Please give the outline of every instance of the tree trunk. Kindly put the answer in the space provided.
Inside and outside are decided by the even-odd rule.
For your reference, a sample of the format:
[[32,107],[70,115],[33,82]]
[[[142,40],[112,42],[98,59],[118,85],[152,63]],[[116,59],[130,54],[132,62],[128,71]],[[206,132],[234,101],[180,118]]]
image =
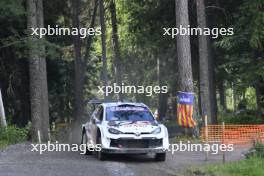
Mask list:
[[218,86],[219,94],[220,105],[224,112],[227,110],[226,103],[225,87],[224,83],[223,79],[222,81],[221,79]]
[[[86,71],[86,67],[90,54],[92,42],[92,39],[93,35],[90,35],[87,37],[86,48],[85,54],[83,62],[84,70],[83,68],[84,72]],[[98,4],[98,0],[94,0],[94,8],[92,16],[91,21],[89,28],[94,28],[95,24],[96,15],[97,11]]]
[[255,88],[256,94],[256,98],[257,112],[257,116],[260,117],[263,112],[264,102],[264,81],[260,78],[258,78],[254,86]]
[[159,105],[158,110],[159,120],[163,120],[164,118],[165,116],[166,118],[167,108],[167,104],[168,96],[169,95],[165,94],[160,93],[158,96],[159,100]]
[[[32,140],[35,141],[38,139],[38,131],[42,132],[41,131],[41,119],[42,115],[41,98],[41,93],[42,89],[40,73],[41,72],[40,65],[40,60],[38,54],[38,47],[36,44],[38,41],[37,36],[33,35],[29,35],[29,61],[30,89],[30,102],[31,108],[32,130]],[[37,20],[37,8],[35,0],[27,0],[27,21],[28,33],[31,33],[31,28],[36,28],[38,27]]]
[[217,124],[218,123],[217,110],[218,112],[217,103],[217,93],[216,82],[215,65],[216,64],[215,59],[216,59],[215,52],[212,46],[213,45],[213,41],[211,40],[207,37],[207,38],[210,43],[210,45],[208,45],[209,53],[208,58],[209,62],[209,71],[208,69],[209,75],[209,89],[210,95],[211,111],[212,114],[211,115],[212,122],[213,124]]
[[[169,95],[160,93],[158,96],[158,114],[159,120],[164,120],[162,119],[166,116],[167,106],[167,102],[168,96]],[[163,63],[162,65],[159,55],[157,58],[157,76],[158,84],[161,88],[162,84],[162,77],[161,79],[162,71],[162,67]]]
[[[210,81],[209,74],[209,63],[209,55],[208,40],[207,36],[203,35],[199,35],[198,37],[199,43],[199,63],[200,83],[200,98],[201,104],[200,102],[201,108],[201,114],[203,118],[206,114],[209,118],[208,119],[208,123],[213,123],[214,120],[213,107],[211,96],[212,92],[212,86],[209,84],[212,84],[212,81]],[[206,19],[205,10],[204,0],[196,0],[197,10],[197,23],[199,28],[205,28],[207,27],[206,23]]]
[[1,86],[0,88],[0,127],[6,127],[7,125],[5,113],[3,102],[1,90]]
[[[162,108],[161,102],[162,104],[162,97],[160,93],[158,96],[158,112],[157,116],[159,120],[162,120],[163,118],[163,114],[161,114]],[[158,55],[157,60],[157,80],[159,87],[161,84],[161,80],[160,75],[161,77],[160,72],[161,66],[160,62],[160,58]]]
[[[119,46],[118,31],[117,23],[116,12],[116,8],[114,0],[111,0],[110,5],[111,20],[112,26],[112,36],[114,52],[114,68],[115,72],[116,82],[118,86],[121,86],[122,82],[122,78],[121,63],[120,50]],[[123,100],[121,91],[118,95],[118,100],[121,101]]]
[[232,85],[232,92],[233,106],[234,112],[238,111],[237,110],[238,95],[236,94],[238,94],[237,90],[236,83],[233,82]]
[[[264,79],[260,76],[256,76],[255,79],[254,87],[256,92],[256,113],[258,117],[261,117],[262,113],[263,115],[264,101]],[[258,65],[260,61],[260,58],[263,58],[263,52],[262,52],[259,50],[254,50],[253,53],[254,58],[253,63],[256,65]]]
[[[177,35],[177,43],[178,71],[178,90],[181,91],[193,92],[194,91],[193,80],[192,69],[191,60],[190,39],[191,38],[187,35]],[[187,28],[189,24],[188,5],[188,1],[184,0],[175,0],[176,6],[176,27],[178,28],[181,26]]]
[[[39,39],[39,49],[40,67],[41,87],[42,89],[41,94],[42,116],[41,122],[42,132],[42,141],[48,141],[49,139],[50,126],[49,121],[49,108],[48,93],[47,76],[46,59],[45,52],[45,48],[44,39]],[[43,4],[42,0],[37,0],[37,18],[38,26],[40,27],[44,27],[43,5]]]
[[[102,53],[102,57],[103,65],[102,67],[103,71],[102,69],[103,75],[103,85],[106,86],[108,85],[108,79],[107,70],[107,66],[106,49],[106,41],[105,30],[106,32],[105,25],[105,19],[104,15],[105,17],[104,6],[104,0],[99,0],[100,2],[100,17],[101,33],[102,31],[101,35],[101,39]],[[104,96],[104,100],[107,100],[108,98],[108,96],[107,98],[105,93]]]
[[20,84],[16,91],[17,97],[14,98],[18,100],[16,101],[15,102],[15,107],[14,111],[17,112],[17,115],[14,115],[12,119],[11,123],[14,124],[19,127],[25,127],[28,123],[30,119],[30,100],[29,81],[29,75],[28,60],[26,59],[16,59],[16,68],[18,71],[17,75],[14,76],[19,77],[20,80],[22,84]]
[[[81,56],[81,42],[80,37],[79,35],[75,35],[74,37],[73,35],[74,55],[75,55],[74,66],[74,112],[73,117],[74,115],[74,120],[77,121],[81,119],[83,112],[83,90],[84,78],[84,74]],[[80,4],[80,0],[72,0],[72,6],[73,10],[72,17],[72,26],[79,29],[79,24]]]
[[[190,37],[189,35],[177,35],[176,40],[177,38],[177,49],[178,77],[178,91],[190,92],[194,92],[193,80],[192,69],[191,58]],[[181,24],[183,28],[187,28],[189,24],[188,5],[188,1],[186,0],[175,0],[176,12],[176,27],[179,28]],[[187,130],[185,130],[185,134],[187,134]],[[195,108],[194,110],[194,115],[195,113]]]

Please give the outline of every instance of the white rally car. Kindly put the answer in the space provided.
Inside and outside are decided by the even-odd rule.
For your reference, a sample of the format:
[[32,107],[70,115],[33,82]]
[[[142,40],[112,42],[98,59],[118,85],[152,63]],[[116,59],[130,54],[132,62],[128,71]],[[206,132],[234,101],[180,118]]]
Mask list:
[[[136,154],[140,154],[155,153],[155,159],[158,161],[165,161],[166,157],[166,151],[169,146],[169,141],[167,128],[163,125],[157,122],[154,118],[150,110],[145,104],[141,103],[134,103],[117,102],[113,103],[100,103],[91,116],[92,116],[88,122],[82,125],[82,143],[90,146],[94,146],[101,145],[101,151],[96,152],[99,159],[101,160],[105,159],[107,153],[120,154],[129,154],[131,153]],[[90,150],[87,150],[87,153],[90,153]]]

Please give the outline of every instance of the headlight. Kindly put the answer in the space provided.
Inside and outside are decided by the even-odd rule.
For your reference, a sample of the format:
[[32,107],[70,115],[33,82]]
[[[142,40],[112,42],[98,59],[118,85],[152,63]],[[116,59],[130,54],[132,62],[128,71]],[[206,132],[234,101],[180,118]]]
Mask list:
[[150,133],[154,134],[157,134],[161,132],[161,128],[159,127],[157,128]]
[[109,128],[108,131],[109,133],[114,134],[121,134],[122,132],[118,130],[113,128]]

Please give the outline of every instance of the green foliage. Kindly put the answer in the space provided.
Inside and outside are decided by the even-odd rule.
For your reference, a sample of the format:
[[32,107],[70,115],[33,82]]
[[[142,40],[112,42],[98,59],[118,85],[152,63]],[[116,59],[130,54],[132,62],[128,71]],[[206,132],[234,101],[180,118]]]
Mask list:
[[219,117],[219,122],[224,122],[228,124],[263,124],[264,122],[264,118],[262,117],[257,117],[257,116],[254,111],[243,111],[245,112],[235,113],[220,113],[218,117]]
[[[230,88],[229,88],[225,91],[226,97],[226,101],[227,109],[230,110],[234,110],[234,106],[235,106],[239,109],[241,109],[243,105],[243,109],[252,110],[256,110],[257,106],[256,97],[256,92],[254,88],[252,87],[244,88],[244,85],[241,85],[244,83],[237,83],[237,88],[235,91]],[[235,105],[234,103],[233,94],[236,94],[237,101]]]
[[49,69],[48,75],[49,85],[48,83],[49,93],[49,101],[51,102],[50,109],[50,113],[51,121],[55,121],[55,120],[60,118],[61,119],[68,118],[70,117],[72,113],[72,109],[71,102],[73,102],[73,97],[71,75],[73,75],[73,71],[72,69],[73,65],[73,61],[66,61],[62,59],[51,59],[47,60],[47,65]]
[[260,158],[264,158],[264,144],[257,142],[249,151],[248,153],[247,151],[246,157],[249,158],[256,157]]
[[5,128],[0,128],[0,148],[5,146],[8,145],[17,143],[22,142],[27,140],[29,135],[29,127],[23,128],[19,128],[15,126],[9,126]]
[[264,144],[258,143],[257,144],[256,143],[254,147],[255,151],[256,151],[254,156],[262,158],[264,158]]
[[256,96],[255,89],[252,87],[250,87],[246,89],[245,96],[246,101],[247,109],[256,109],[257,106],[256,101]]
[[[234,27],[234,36],[220,36],[214,42],[216,47],[212,54],[216,65],[216,82],[222,80],[225,84],[227,109],[235,110],[238,105],[246,105],[246,109],[256,110],[257,104],[256,100],[257,96],[256,89],[257,85],[263,89],[258,92],[264,103],[264,61],[263,57],[264,25],[263,0],[241,0],[219,1],[219,5],[210,0],[206,9],[209,27]],[[175,27],[175,0],[150,0],[146,1],[138,0],[124,0],[116,2],[122,69],[122,79],[125,84],[132,85],[154,86],[159,84],[157,76],[157,63],[158,57],[160,62],[160,84],[169,87],[168,100],[173,99],[176,93],[177,76],[176,40],[163,35],[163,28],[170,27]],[[28,57],[26,29],[26,0],[0,0],[0,7],[0,68],[0,76],[7,115],[9,122],[23,127],[29,119],[23,117],[29,117],[29,96]],[[74,54],[71,36],[46,36],[45,40],[41,41],[46,47],[47,68],[50,111],[51,121],[55,121],[59,118],[71,118],[73,110],[74,64]],[[91,55],[87,63],[87,69],[85,73],[84,99],[88,99],[97,95],[97,86],[102,84],[102,62],[93,61],[101,57],[101,43],[100,36],[94,36],[91,51]],[[44,11],[45,25],[71,27],[71,2],[67,0],[63,3],[59,0],[45,0],[44,5]],[[112,33],[109,10],[109,2],[105,0],[106,18],[107,55],[109,84],[115,83],[113,61],[114,56],[111,39]],[[230,123],[260,123],[264,121],[260,118],[256,118],[253,112],[246,112],[237,114],[227,113],[220,115],[220,120]],[[93,1],[81,1],[80,27],[88,27],[93,6]],[[196,36],[191,36],[191,42],[194,79],[198,83],[198,49]],[[158,95],[147,97],[143,95],[129,94],[124,98],[144,102],[156,110]],[[190,25],[196,28],[197,18],[195,11],[195,3],[190,3]],[[86,39],[82,39],[81,44],[84,49]],[[96,22],[96,27],[100,26],[97,15]],[[239,98],[234,103],[233,94]],[[217,10],[214,6],[221,7]]]
[[[122,81],[127,85],[133,85],[154,86],[158,85],[157,74],[157,58],[160,58],[160,75],[161,85],[168,86],[170,92],[175,83],[175,69],[176,65],[175,52],[175,40],[168,37],[162,36],[163,32],[163,27],[173,27],[175,22],[174,9],[174,1],[169,0],[159,1],[161,0],[146,1],[136,0],[132,1],[126,0],[124,1],[116,1],[120,47],[122,64]],[[145,95],[131,94],[126,94],[125,99],[143,102],[154,108],[157,108],[157,101],[158,95],[154,95],[150,97],[146,97]],[[112,64],[110,59],[114,58],[111,46],[112,45],[111,40],[112,30],[108,19],[107,21],[107,37],[108,35],[107,44],[108,49],[107,52],[107,58],[111,66]],[[109,77],[110,85],[114,80],[113,66],[108,70],[110,75]],[[100,40],[96,42],[97,54],[101,52],[99,45],[100,45]],[[109,15],[108,11],[105,15]]]
[[25,8],[24,7],[23,0],[11,0],[13,1],[7,0],[1,0],[0,3],[0,22],[1,20],[0,27],[0,46],[4,48],[10,46],[15,46],[18,50],[23,44],[24,46],[24,38],[22,38],[24,34],[25,26],[26,19],[24,18],[26,14]]
[[7,145],[8,147],[8,143],[9,142],[5,141],[0,140],[0,149],[5,148]]
[[264,78],[263,70],[264,66],[263,57],[264,48],[263,46],[264,36],[264,32],[263,28],[264,24],[264,14],[263,10],[264,0],[255,0],[249,1],[243,0],[239,6],[237,11],[232,12],[230,19],[231,23],[233,23],[229,26],[234,28],[234,35],[230,36],[226,36],[216,42],[215,41],[216,48],[223,52],[218,55],[222,55],[221,64],[218,65],[218,69],[228,73],[228,78],[230,82],[238,82],[237,87],[241,88],[245,88],[250,86],[254,86],[259,80]]
[[25,14],[25,9],[23,7],[23,1],[21,0],[11,0],[13,1],[7,0],[1,0],[0,3],[0,18],[5,17],[9,17],[11,19],[13,17],[17,17]]

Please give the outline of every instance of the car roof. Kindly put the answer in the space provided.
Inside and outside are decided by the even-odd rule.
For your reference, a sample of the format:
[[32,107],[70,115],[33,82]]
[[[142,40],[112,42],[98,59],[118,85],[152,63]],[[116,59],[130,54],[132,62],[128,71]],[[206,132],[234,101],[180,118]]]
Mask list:
[[128,105],[137,106],[146,107],[147,109],[147,107],[144,103],[130,102],[105,102],[101,104],[102,106],[107,107],[119,106],[124,105]]

